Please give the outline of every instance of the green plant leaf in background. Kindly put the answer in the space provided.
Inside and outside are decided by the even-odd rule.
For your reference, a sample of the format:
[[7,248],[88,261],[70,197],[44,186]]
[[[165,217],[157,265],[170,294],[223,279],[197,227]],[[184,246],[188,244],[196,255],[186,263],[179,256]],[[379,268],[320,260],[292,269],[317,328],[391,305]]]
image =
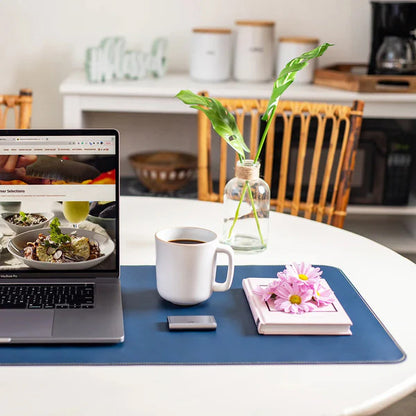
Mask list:
[[[188,90],[182,90],[175,96],[192,108],[203,111],[211,122],[213,128],[238,154],[241,160],[245,160],[245,153],[250,151],[245,143],[241,133],[238,128],[234,117],[219,101],[214,98],[198,95]],[[280,97],[295,80],[296,73],[306,67],[311,59],[321,56],[332,44],[328,43],[324,43],[316,48],[301,55],[289,61],[279,75],[273,86],[272,93],[265,113],[261,118],[267,122],[253,162],[257,162],[269,130]]]
[[285,67],[279,74],[274,84],[272,93],[268,105],[267,109],[262,119],[266,121],[272,116],[277,106],[279,98],[288,87],[292,84],[295,79],[296,73],[308,65],[309,61],[322,55],[329,47],[334,45],[329,43],[325,43],[310,51],[306,52],[288,62]]
[[239,155],[243,160],[245,157],[245,153],[250,151],[245,143],[242,135],[238,128],[234,117],[219,101],[214,98],[201,96],[188,90],[182,90],[175,96],[193,108],[204,112],[211,122],[213,128]]
[[281,72],[279,74],[273,86],[272,92],[266,111],[262,117],[262,120],[267,121],[267,123],[260,141],[257,152],[254,159],[255,163],[259,159],[263,145],[267,136],[269,128],[277,107],[280,97],[284,92],[295,80],[296,73],[306,67],[311,59],[319,57],[327,50],[329,46],[333,46],[333,44],[325,43],[310,51],[306,52],[288,62]]
[[[245,153],[250,151],[245,143],[241,133],[238,128],[234,116],[216,99],[195,94],[188,90],[182,90],[175,96],[192,108],[203,111],[211,122],[213,128],[238,154],[241,161],[245,159]],[[256,154],[253,162],[257,162],[259,158],[276,110],[279,98],[288,87],[293,83],[297,72],[306,67],[311,59],[321,56],[331,44],[325,43],[320,46],[299,56],[291,60],[280,73],[273,86],[272,92],[267,109],[262,119],[267,121]],[[240,207],[247,191],[248,190],[257,227],[261,241],[263,240],[253,199],[248,180],[246,180],[234,218],[233,224],[229,232],[230,237],[239,215]]]

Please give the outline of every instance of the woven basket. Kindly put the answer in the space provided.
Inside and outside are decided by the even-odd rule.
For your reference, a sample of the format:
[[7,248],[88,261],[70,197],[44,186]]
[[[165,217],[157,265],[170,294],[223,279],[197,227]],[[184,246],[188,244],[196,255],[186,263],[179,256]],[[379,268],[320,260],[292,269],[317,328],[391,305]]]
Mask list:
[[134,154],[129,157],[130,162],[135,171],[138,180],[148,189],[153,192],[172,192],[178,190],[188,183],[195,173],[197,168],[197,157],[193,155],[184,153],[162,151],[164,152],[153,152]]

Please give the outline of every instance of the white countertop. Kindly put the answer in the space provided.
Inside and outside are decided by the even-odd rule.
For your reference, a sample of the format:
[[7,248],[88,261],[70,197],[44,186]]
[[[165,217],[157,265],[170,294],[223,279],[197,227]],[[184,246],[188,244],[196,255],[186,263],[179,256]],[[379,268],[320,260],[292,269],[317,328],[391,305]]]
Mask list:
[[[119,111],[144,111],[166,113],[190,113],[195,112],[173,97],[182,89],[189,89],[195,92],[208,91],[210,95],[218,97],[262,98],[268,99],[272,93],[273,81],[262,83],[252,83],[232,81],[214,83],[192,80],[188,73],[168,73],[159,79],[150,77],[139,80],[117,80],[105,83],[89,83],[83,70],[75,70],[60,84],[60,93],[67,98],[76,96],[82,101],[75,104],[85,110],[108,111],[116,111],[116,105]],[[414,118],[416,103],[416,93],[360,93],[309,84],[300,84],[295,81],[281,98],[287,100],[297,100],[334,103],[347,105],[351,105],[354,100],[365,100],[364,116],[369,117],[393,117]],[[105,97],[117,99],[112,109],[111,102],[106,103],[102,102]],[[126,99],[131,98],[130,102],[120,101],[120,98]],[[136,103],[132,99],[142,99]],[[156,100],[153,104],[150,99]]]
[[[203,90],[209,91],[211,95],[229,97],[262,98],[266,99],[270,98],[273,85],[273,81],[267,82],[240,82],[231,80],[223,82],[209,82],[192,80],[187,73],[168,73],[164,76],[159,78],[149,77],[139,80],[117,80],[105,83],[91,83],[87,81],[84,71],[74,71],[60,84],[60,93],[65,94],[90,94],[139,95],[159,97],[173,97],[179,92],[178,88],[183,89],[190,89],[195,92]],[[344,100],[351,101],[355,99],[360,99],[365,101],[414,102],[416,98],[416,94],[408,93],[360,93],[310,84],[299,84],[295,82],[284,94],[285,99],[293,100],[315,98],[323,101]]]

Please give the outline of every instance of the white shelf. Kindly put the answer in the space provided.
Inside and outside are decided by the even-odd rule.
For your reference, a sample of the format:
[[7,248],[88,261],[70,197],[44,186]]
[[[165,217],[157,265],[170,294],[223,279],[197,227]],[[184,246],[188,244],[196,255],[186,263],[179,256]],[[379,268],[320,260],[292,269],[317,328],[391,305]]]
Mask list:
[[[207,90],[211,95],[229,97],[240,97],[269,99],[273,86],[273,80],[266,82],[240,82],[232,80],[221,82],[194,81],[187,73],[168,73],[160,78],[147,77],[141,80],[117,80],[104,83],[92,83],[87,80],[83,70],[78,70],[70,74],[60,85],[60,94],[65,95],[126,95],[173,98],[181,89],[190,89],[194,91]],[[326,102],[352,101],[357,99],[372,103],[378,102],[384,104],[401,102],[402,103],[415,104],[416,94],[408,93],[361,93],[316,85],[298,83],[294,82],[292,86],[285,92],[283,98],[309,100],[315,101],[322,100]]]
[[[208,91],[210,95],[221,97],[240,97],[269,99],[273,85],[273,81],[258,83],[237,82],[232,80],[224,82],[201,82],[193,80],[187,73],[168,73],[159,79],[150,77],[140,80],[120,80],[103,83],[88,83],[84,70],[78,70],[70,74],[60,85],[60,92],[64,98],[64,107],[72,105],[82,111],[121,111],[175,113],[191,113],[195,111],[182,104],[175,96],[181,89],[189,89],[195,92]],[[326,102],[349,105],[355,100],[361,100],[365,102],[364,117],[389,118],[414,118],[416,113],[416,93],[361,93],[320,86],[312,84],[300,84],[295,82],[285,93],[282,98],[290,100],[304,100],[318,102]],[[70,113],[64,121],[69,127],[74,121]],[[79,117],[75,117],[76,122],[80,124]]]
[[354,216],[348,216],[348,214],[344,225],[344,229],[348,230],[371,239],[402,254],[412,253],[416,253],[416,239],[406,224],[402,219],[398,218],[380,219],[380,217]]
[[376,216],[381,215],[392,215],[409,216],[416,215],[416,199],[413,195],[409,200],[408,205],[398,206],[372,205],[349,205],[347,210],[348,214],[357,215],[355,214],[368,215],[372,215]]

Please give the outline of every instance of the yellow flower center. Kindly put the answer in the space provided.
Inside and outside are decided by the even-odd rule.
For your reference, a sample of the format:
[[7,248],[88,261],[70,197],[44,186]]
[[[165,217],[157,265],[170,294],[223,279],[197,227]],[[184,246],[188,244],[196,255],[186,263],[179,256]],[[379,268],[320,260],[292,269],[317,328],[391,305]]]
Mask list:
[[290,295],[289,301],[293,304],[301,304],[301,297],[297,295],[292,295],[291,297]]
[[316,291],[317,296],[321,296],[319,292],[320,291]]
[[308,280],[308,276],[304,274],[300,274],[298,275],[299,279],[306,281],[304,280]]

